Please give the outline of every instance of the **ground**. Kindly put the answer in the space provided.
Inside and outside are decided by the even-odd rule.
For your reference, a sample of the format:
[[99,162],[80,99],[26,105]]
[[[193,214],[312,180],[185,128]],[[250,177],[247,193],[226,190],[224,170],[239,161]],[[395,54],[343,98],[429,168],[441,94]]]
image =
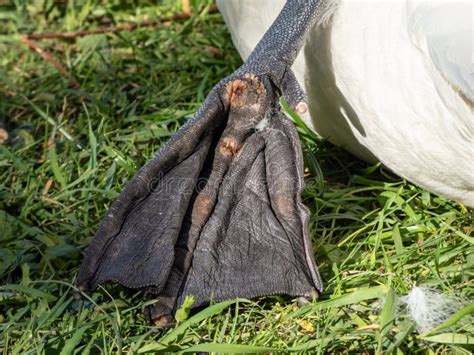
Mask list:
[[[311,210],[310,228],[314,252],[326,287],[319,299],[301,307],[291,298],[277,296],[254,300],[236,300],[215,304],[191,314],[186,321],[186,311],[180,312],[179,322],[168,331],[149,326],[141,312],[147,303],[140,294],[113,285],[77,299],[74,281],[84,251],[113,198],[121,191],[125,183],[198,108],[213,85],[241,64],[219,13],[208,14],[209,1],[191,1],[193,17],[164,22],[158,28],[144,27],[128,31],[64,39],[26,40],[19,35],[34,32],[63,32],[155,20],[182,11],[181,2],[169,1],[102,1],[58,2],[39,0],[34,1],[0,1],[0,165],[0,348],[4,354],[107,353],[159,351],[261,352],[282,351],[332,353],[347,352],[382,353],[470,353],[473,345],[472,325],[464,318],[436,334],[422,335],[397,305],[396,300],[415,285],[426,285],[467,303],[473,299],[473,213],[457,202],[429,193],[393,175],[380,165],[370,166],[319,138],[296,120],[304,149],[306,172],[304,202]],[[63,68],[62,72],[30,47],[35,43],[52,55]]]

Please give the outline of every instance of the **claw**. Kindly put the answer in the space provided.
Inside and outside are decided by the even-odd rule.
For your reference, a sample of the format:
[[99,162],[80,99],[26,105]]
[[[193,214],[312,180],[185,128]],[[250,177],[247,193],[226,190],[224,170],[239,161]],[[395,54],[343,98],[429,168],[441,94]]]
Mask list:
[[301,102],[297,104],[295,108],[296,112],[300,114],[305,114],[308,110],[308,106],[305,102]]

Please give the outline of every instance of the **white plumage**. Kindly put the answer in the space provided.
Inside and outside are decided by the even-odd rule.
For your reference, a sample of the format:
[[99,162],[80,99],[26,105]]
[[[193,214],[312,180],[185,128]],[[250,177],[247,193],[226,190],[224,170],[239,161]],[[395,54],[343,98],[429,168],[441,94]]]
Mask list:
[[[431,191],[448,196],[470,206],[474,206],[474,87],[473,38],[474,5],[472,1],[417,1],[413,0],[369,1],[333,0],[326,3],[326,14],[311,31],[306,44],[293,66],[296,75],[308,93],[310,114],[303,117],[308,125],[321,135],[368,161],[379,160],[399,175]],[[243,58],[247,57],[284,5],[285,0],[218,0],[218,5],[232,34],[235,44]]]

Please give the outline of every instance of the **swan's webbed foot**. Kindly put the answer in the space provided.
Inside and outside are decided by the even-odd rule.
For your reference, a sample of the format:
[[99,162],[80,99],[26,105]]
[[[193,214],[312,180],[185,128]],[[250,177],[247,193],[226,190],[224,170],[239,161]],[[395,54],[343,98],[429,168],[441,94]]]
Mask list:
[[[78,277],[78,283],[84,290],[90,290],[107,281],[114,281],[132,288],[149,288],[147,293],[156,296],[159,301],[147,312],[151,320],[162,325],[169,322],[187,294],[196,297],[195,307],[211,301],[240,297],[249,298],[274,294],[286,294],[296,296],[310,296],[313,290],[321,290],[322,286],[314,261],[307,229],[308,214],[299,197],[303,184],[302,157],[297,134],[292,124],[280,110],[278,101],[281,90],[270,76],[241,70],[215,87],[199,111],[134,177],[110,208],[89,248]],[[292,93],[298,93],[298,88],[293,88]]]

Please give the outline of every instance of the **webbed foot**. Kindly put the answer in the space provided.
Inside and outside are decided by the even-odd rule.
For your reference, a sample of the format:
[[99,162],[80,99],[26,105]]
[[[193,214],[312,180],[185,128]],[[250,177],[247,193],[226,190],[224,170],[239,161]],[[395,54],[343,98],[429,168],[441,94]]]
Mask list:
[[111,206],[89,247],[79,273],[77,283],[84,290],[90,290],[107,281],[117,282],[127,287],[148,289],[147,294],[156,297],[158,301],[147,313],[151,320],[162,325],[170,322],[187,295],[195,296],[194,306],[200,306],[212,300],[223,300],[238,297],[250,298],[275,294],[310,297],[314,292],[322,291],[322,283],[315,264],[307,227],[308,211],[299,198],[303,187],[303,159],[296,130],[280,109],[279,99],[282,94],[294,109],[306,111],[305,96],[294,76],[287,61],[274,57],[266,58],[256,56],[229,77],[217,84],[193,119],[189,120],[132,179]]

